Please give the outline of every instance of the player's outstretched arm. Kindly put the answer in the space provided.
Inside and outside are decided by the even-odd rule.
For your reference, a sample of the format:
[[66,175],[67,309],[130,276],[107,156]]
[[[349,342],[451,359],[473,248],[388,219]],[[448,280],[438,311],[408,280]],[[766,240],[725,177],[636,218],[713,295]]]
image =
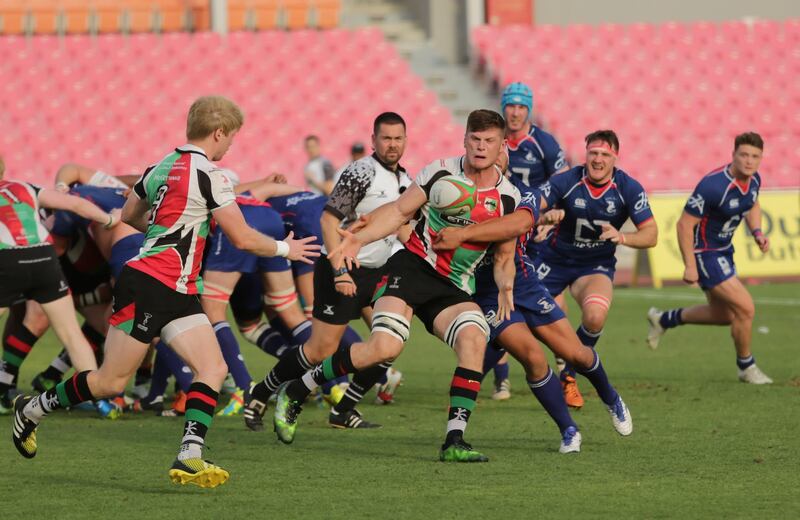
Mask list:
[[259,232],[247,225],[239,207],[235,203],[230,203],[213,211],[214,218],[225,234],[236,248],[252,253],[258,256],[280,256],[312,264],[312,258],[319,256],[320,245],[309,243],[317,239],[313,236],[298,240],[293,238],[293,234],[291,231],[284,240],[278,241]]
[[702,220],[684,211],[676,224],[678,241],[679,246],[685,267],[683,278],[684,282],[688,284],[693,285],[697,283],[699,278],[697,270],[696,260],[694,254],[694,228]]
[[329,251],[328,256],[333,266],[338,269],[345,265],[349,268],[360,265],[357,259],[358,252],[362,246],[396,233],[402,226],[408,222],[427,201],[426,193],[417,185],[413,182],[400,196],[397,200],[386,204],[371,212],[366,220],[366,224],[356,232],[342,229],[337,229],[338,234],[342,237],[341,243],[334,249]]
[[481,223],[460,228],[450,227],[442,229],[434,240],[433,246],[435,250],[453,250],[465,242],[502,242],[512,238],[516,238],[528,232],[534,224],[533,214],[528,209],[518,209],[512,213],[499,218],[494,218]]
[[39,190],[38,198],[40,205],[45,208],[66,210],[98,223],[109,229],[117,225],[120,221],[119,215],[106,212],[88,200],[54,190],[46,189]]
[[761,229],[762,216],[761,214],[760,201],[757,200],[754,205],[745,216],[745,220],[749,229],[761,251],[765,254],[769,249],[769,239],[763,232]]
[[495,282],[498,288],[498,320],[505,320],[510,319],[511,313],[514,309],[513,289],[516,272],[516,268],[514,263],[516,239],[511,239],[497,245],[494,254],[494,266],[493,270]]

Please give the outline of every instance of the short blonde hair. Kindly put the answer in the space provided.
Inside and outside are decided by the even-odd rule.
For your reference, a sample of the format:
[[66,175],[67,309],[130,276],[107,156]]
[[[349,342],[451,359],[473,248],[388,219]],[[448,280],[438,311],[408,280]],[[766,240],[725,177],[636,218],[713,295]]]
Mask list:
[[241,109],[231,100],[222,96],[204,96],[197,99],[192,105],[188,113],[186,134],[188,140],[202,139],[212,134],[215,130],[220,129],[227,135],[243,126],[244,118]]

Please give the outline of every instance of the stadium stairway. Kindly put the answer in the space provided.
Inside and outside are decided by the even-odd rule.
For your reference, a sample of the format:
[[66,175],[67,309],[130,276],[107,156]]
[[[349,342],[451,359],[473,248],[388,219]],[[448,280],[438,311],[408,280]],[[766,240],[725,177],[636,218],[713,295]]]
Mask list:
[[404,2],[388,0],[349,0],[343,4],[343,20],[356,27],[370,25],[380,29],[388,40],[394,44],[401,56],[408,60],[412,70],[423,79],[427,87],[436,93],[440,103],[450,110],[456,123],[463,126],[469,113],[476,108],[488,108],[497,109],[498,102],[496,98],[487,94],[485,87],[477,80],[468,66],[450,63],[443,58]]

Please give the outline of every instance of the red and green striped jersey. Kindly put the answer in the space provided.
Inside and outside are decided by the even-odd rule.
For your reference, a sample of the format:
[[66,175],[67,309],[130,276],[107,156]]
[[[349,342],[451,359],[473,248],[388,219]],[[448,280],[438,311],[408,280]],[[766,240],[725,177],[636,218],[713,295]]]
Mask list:
[[184,145],[168,155],[160,162],[150,167],[133,187],[133,193],[141,199],[146,199],[152,206],[144,243],[138,256],[130,260],[127,265],[148,274],[181,294],[200,294],[204,288],[199,274],[206,240],[209,230],[212,212],[236,201],[233,186],[220,169],[210,162],[202,149],[193,145]]
[[[445,215],[426,203],[421,209],[413,231],[406,244],[406,248],[426,261],[439,273],[460,289],[470,294],[475,293],[475,270],[491,244],[487,243],[466,242],[455,250],[435,251],[431,246],[438,232],[445,227],[461,227],[499,217],[514,211],[521,198],[518,190],[511,182],[498,172],[498,178],[494,187],[478,189],[477,203],[467,216],[458,217]],[[426,166],[416,177],[415,182],[428,196],[433,183],[444,176],[455,175],[470,183],[463,170],[464,156],[438,160]]]
[[31,184],[19,181],[0,180],[0,249],[28,247],[52,242],[49,233],[42,223],[39,213],[39,205],[38,198],[39,188]]

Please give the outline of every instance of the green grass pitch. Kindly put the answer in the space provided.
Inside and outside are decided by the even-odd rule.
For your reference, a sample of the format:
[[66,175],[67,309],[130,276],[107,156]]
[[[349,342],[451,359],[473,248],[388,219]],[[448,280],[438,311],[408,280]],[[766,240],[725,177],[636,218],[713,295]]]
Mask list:
[[[733,348],[727,328],[684,327],[668,332],[657,352],[645,347],[645,313],[651,305],[667,308],[701,301],[699,289],[618,289],[599,349],[612,381],[631,407],[635,434],[625,439],[613,432],[608,414],[586,380],[578,381],[588,400],[584,409],[573,414],[584,435],[583,452],[577,455],[559,455],[559,433],[525,386],[521,366],[512,362],[512,400],[492,402],[489,376],[467,432],[467,439],[492,459],[487,465],[439,464],[436,456],[445,429],[448,385],[454,366],[453,353],[416,323],[408,346],[395,365],[406,375],[393,406],[372,405],[373,393],[360,408],[369,420],[383,423],[384,429],[368,431],[339,431],[327,427],[327,411],[307,404],[293,446],[280,445],[272,432],[246,432],[241,418],[216,418],[209,435],[207,457],[231,471],[229,483],[212,491],[171,485],[166,474],[179,442],[183,419],[130,414],[113,423],[82,412],[52,414],[39,430],[39,454],[31,461],[18,456],[11,442],[11,419],[0,417],[4,440],[0,445],[0,500],[3,519],[60,518],[454,518],[614,517],[619,518],[800,518],[798,444],[800,377],[797,334],[800,284],[751,286],[757,309],[753,347],[759,366],[776,381],[772,386],[751,386],[737,382]],[[30,380],[56,353],[59,345],[50,334],[36,346],[21,372],[21,389],[29,390]],[[261,378],[273,361],[250,345],[242,346],[253,376]]]

